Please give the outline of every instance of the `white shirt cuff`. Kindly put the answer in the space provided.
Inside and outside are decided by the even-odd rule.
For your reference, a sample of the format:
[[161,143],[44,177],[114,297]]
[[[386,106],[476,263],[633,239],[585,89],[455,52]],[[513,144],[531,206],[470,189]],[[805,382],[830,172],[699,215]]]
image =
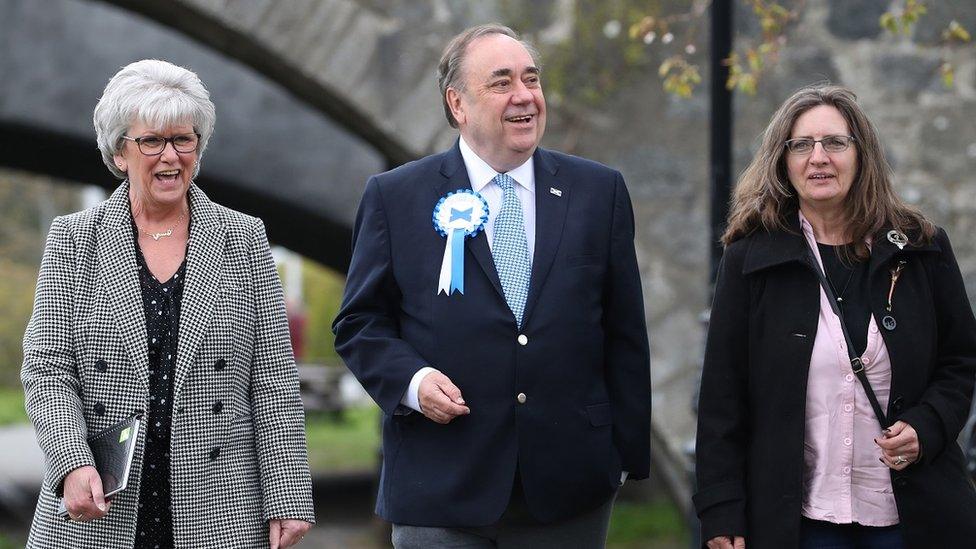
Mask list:
[[421,412],[419,400],[419,387],[421,382],[426,375],[438,371],[434,368],[428,366],[422,368],[416,372],[412,378],[407,390],[404,394],[401,400],[401,404],[417,412]]
[[629,471],[623,471],[622,470],[620,479],[620,483],[622,486],[627,479],[629,475]]

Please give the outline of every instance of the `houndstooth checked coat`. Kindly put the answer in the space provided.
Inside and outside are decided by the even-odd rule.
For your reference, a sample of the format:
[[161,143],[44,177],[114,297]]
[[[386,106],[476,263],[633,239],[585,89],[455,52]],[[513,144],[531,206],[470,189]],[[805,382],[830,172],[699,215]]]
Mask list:
[[[192,215],[173,394],[171,473],[174,534],[176,548],[267,548],[269,518],[314,520],[302,407],[280,285],[261,220],[213,204],[195,184],[190,186],[189,199]],[[106,518],[81,524],[59,518],[56,511],[64,477],[75,468],[93,463],[85,438],[148,407],[148,348],[128,202],[128,184],[123,182],[106,202],[84,211],[53,220],[39,274],[33,313],[24,336],[24,363],[22,371],[27,410],[46,458],[46,472],[27,546],[38,549],[129,549],[134,543],[143,434],[140,438],[128,488],[116,497]]]

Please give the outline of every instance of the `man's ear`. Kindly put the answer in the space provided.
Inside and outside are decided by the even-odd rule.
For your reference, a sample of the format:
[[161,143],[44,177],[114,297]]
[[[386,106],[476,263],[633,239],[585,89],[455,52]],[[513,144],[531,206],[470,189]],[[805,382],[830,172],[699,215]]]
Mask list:
[[453,116],[459,125],[464,123],[466,121],[460,92],[453,88],[449,87],[446,91],[446,100]]

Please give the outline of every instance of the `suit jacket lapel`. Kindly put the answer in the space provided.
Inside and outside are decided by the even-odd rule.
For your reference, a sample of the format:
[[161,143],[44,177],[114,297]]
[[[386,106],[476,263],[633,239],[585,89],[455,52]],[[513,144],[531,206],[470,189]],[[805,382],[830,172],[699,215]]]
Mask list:
[[189,195],[191,221],[184,291],[181,307],[178,340],[177,361],[174,382],[174,402],[177,402],[178,395],[195,360],[197,352],[212,318],[221,282],[224,254],[225,228],[217,214],[216,207],[195,184],[190,186]]
[[[445,154],[441,167],[440,172],[444,179],[437,186],[437,198],[444,196],[448,192],[463,188],[471,188],[470,180],[461,155],[457,141],[453,148]],[[487,240],[486,233],[482,230],[475,237],[466,239],[466,248],[474,258],[504,302],[504,294]]]
[[148,346],[144,307],[138,279],[134,237],[131,224],[131,217],[128,199],[129,184],[125,182],[116,189],[107,202],[105,213],[97,229],[97,253],[100,277],[126,351],[136,371],[136,376],[148,391]]
[[[560,244],[567,212],[571,191],[570,181],[565,178],[557,179],[556,175],[559,167],[554,157],[547,151],[537,147],[534,158],[536,213],[536,237],[529,291],[523,316],[523,327],[527,324],[549,272]],[[561,194],[557,196],[549,189],[558,189]]]

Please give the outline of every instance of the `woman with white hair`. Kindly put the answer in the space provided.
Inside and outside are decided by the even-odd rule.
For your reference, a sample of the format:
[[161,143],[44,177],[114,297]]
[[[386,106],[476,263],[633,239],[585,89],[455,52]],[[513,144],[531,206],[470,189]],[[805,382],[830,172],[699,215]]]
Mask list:
[[[122,182],[108,200],[88,210],[55,219],[49,233],[37,285],[33,312],[25,334],[22,376],[29,415],[46,458],[46,471],[27,546],[33,548],[290,547],[299,541],[314,520],[302,407],[280,285],[261,220],[215,205],[193,181],[214,126],[215,109],[196,73],[163,61],[145,60],[127,65],[110,80],[93,113],[97,140],[105,165]],[[127,488],[107,501],[87,438],[135,415],[144,416]],[[69,518],[61,518],[58,509],[62,498]]]

